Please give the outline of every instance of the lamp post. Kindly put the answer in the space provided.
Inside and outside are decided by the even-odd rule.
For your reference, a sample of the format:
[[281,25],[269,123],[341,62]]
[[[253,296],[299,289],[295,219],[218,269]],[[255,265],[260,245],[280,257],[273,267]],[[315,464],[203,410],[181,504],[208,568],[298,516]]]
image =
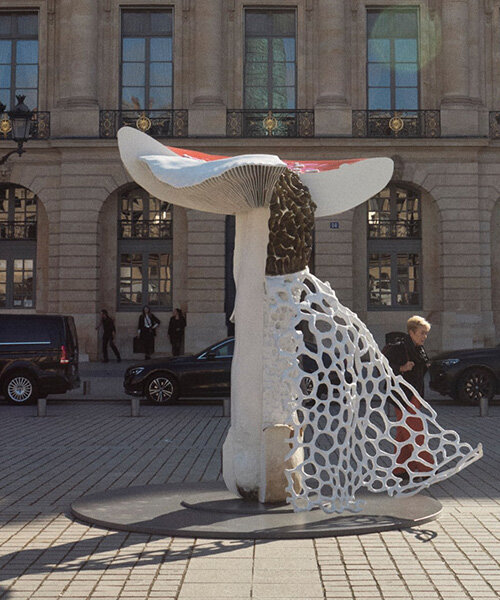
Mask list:
[[[17,153],[20,157],[25,151],[24,144],[28,139],[30,135],[30,127],[33,113],[24,103],[25,95],[15,95],[18,102],[14,109],[8,112],[7,114],[9,118],[12,132],[12,138],[17,144],[17,148],[9,152],[0,159],[0,165],[4,164],[12,154]],[[6,106],[1,103],[0,102],[0,114],[4,114]]]

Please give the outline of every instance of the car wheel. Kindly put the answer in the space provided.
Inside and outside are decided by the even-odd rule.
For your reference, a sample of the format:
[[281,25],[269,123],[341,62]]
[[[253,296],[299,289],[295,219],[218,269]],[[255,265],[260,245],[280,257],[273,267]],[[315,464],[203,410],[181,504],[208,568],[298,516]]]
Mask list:
[[149,401],[155,404],[166,404],[172,402],[177,398],[178,392],[178,387],[177,383],[172,376],[165,374],[156,374],[148,379],[146,386],[146,395]]
[[460,378],[457,388],[458,397],[463,402],[478,404],[481,398],[493,399],[496,389],[496,382],[495,378],[491,373],[484,369],[478,368],[474,368],[466,371]]
[[30,375],[26,373],[17,373],[9,376],[5,382],[4,387],[4,395],[9,403],[18,405],[29,404],[36,402],[38,395],[38,388],[35,379]]

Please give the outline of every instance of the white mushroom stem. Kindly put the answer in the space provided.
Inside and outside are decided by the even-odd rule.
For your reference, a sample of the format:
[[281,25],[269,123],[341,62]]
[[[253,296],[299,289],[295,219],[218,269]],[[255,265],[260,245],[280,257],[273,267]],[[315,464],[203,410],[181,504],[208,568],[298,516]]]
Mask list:
[[234,312],[235,326],[235,350],[232,364],[231,383],[231,426],[223,448],[223,476],[228,489],[237,494],[257,498],[261,484],[261,455],[263,418],[262,414],[263,382],[264,307],[265,303],[265,272],[269,231],[268,223],[270,212],[268,206],[237,214],[234,259],[234,273],[237,292]]

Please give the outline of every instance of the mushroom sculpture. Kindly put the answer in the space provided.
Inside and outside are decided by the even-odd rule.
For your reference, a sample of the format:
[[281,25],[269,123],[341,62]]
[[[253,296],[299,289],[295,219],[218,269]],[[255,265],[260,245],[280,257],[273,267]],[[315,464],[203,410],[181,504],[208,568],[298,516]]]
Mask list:
[[[244,498],[264,502],[290,502],[296,512],[318,506],[326,512],[359,511],[364,503],[355,496],[359,488],[396,495],[410,494],[452,475],[480,457],[483,449],[461,442],[456,432],[443,429],[436,421],[436,412],[422,399],[418,412],[407,397],[418,393],[399,376],[395,376],[365,325],[347,308],[340,304],[330,286],[311,275],[308,266],[311,251],[314,217],[334,215],[353,208],[379,192],[392,177],[393,163],[386,157],[343,161],[284,161],[273,155],[214,156],[165,146],[137,130],[126,127],[117,132],[121,158],[132,178],[156,197],[190,209],[236,215],[234,274],[237,292],[234,311],[235,345],[231,379],[231,425],[223,449],[223,476],[228,489]],[[423,471],[415,474],[409,466],[415,462],[426,464]],[[404,446],[408,455],[403,465],[398,460]],[[389,406],[397,406],[397,416],[390,416]],[[421,426],[414,428],[416,412]],[[402,470],[406,477],[396,475]]]

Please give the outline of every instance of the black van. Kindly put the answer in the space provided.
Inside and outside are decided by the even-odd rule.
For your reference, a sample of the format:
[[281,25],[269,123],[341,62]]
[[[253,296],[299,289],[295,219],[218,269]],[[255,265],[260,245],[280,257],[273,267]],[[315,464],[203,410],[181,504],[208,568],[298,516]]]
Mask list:
[[67,316],[9,314],[0,314],[0,393],[12,404],[25,404],[34,402],[40,397],[45,397],[50,394],[61,394],[80,385],[78,366],[78,346],[77,335],[73,317]]

